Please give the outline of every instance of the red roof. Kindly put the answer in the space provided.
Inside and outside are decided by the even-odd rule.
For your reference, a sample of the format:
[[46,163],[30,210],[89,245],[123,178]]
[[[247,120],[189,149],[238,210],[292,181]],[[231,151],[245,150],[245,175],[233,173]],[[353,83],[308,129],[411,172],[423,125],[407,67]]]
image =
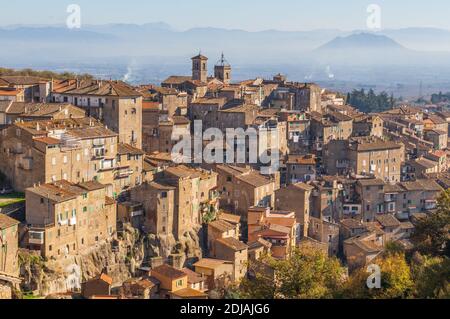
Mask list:
[[110,285],[112,285],[113,279],[109,276],[106,274],[102,273],[99,277],[99,279],[109,284]]
[[41,142],[49,145],[53,145],[60,144],[60,140],[50,137],[41,137],[39,138],[35,138],[35,141]]
[[159,108],[159,102],[152,102],[144,101],[143,100],[142,105],[143,110],[158,110]]
[[22,92],[21,90],[12,90],[8,89],[6,90],[0,89],[0,96],[16,96]]

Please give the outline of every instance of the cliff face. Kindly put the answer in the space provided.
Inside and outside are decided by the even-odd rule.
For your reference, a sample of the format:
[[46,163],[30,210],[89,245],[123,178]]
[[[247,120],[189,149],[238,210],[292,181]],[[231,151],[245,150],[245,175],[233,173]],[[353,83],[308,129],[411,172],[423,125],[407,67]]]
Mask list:
[[7,284],[0,281],[0,300],[5,299],[11,299],[13,294],[12,293],[12,288]]
[[153,234],[143,234],[129,225],[124,225],[123,230],[116,240],[104,242],[77,256],[68,256],[57,261],[52,260],[44,261],[38,254],[25,250],[21,250],[19,255],[21,276],[24,280],[21,285],[22,291],[33,291],[35,296],[45,296],[81,289],[81,283],[98,275],[103,271],[113,278],[113,286],[118,286],[128,279],[134,277],[137,268],[147,261],[154,257],[161,257],[166,261],[172,253],[182,255],[182,264],[190,260],[196,260],[201,254],[199,231],[194,229],[184,235],[178,242],[172,237],[159,237]]

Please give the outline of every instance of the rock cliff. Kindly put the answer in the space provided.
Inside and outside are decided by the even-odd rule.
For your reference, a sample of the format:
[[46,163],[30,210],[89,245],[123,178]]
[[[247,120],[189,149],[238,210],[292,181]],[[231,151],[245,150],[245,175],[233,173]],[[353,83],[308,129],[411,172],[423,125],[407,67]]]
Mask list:
[[23,292],[32,292],[36,296],[45,296],[79,290],[81,287],[81,283],[104,272],[113,278],[113,286],[119,286],[126,280],[135,276],[136,269],[142,265],[148,265],[148,261],[154,257],[161,257],[166,261],[173,253],[183,256],[182,264],[195,260],[202,255],[200,244],[201,231],[194,229],[186,233],[177,241],[171,236],[157,236],[153,234],[143,234],[126,223],[116,239],[101,243],[77,256],[69,256],[56,260],[45,260],[36,253],[26,250],[21,250],[19,254],[20,270],[23,280],[21,287]]

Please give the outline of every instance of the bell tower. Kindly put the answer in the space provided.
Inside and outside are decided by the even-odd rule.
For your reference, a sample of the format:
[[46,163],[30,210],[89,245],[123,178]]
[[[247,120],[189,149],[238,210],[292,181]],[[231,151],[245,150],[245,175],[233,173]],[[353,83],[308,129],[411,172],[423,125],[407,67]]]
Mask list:
[[208,58],[204,56],[200,54],[192,58],[192,78],[193,80],[197,80],[206,83],[207,81],[207,64]]
[[216,64],[214,68],[214,76],[221,81],[226,85],[229,85],[231,81],[231,67],[229,63],[225,60],[224,55],[222,52],[221,58]]

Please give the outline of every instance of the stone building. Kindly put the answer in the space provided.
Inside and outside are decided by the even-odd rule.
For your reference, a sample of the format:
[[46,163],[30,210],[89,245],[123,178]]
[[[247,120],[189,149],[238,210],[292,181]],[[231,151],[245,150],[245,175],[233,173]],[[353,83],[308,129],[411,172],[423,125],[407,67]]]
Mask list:
[[216,64],[214,68],[214,77],[219,80],[226,85],[229,85],[231,81],[231,66],[225,59],[224,54],[222,54],[221,58]]
[[15,76],[0,76],[0,86],[4,87],[13,88],[16,90],[23,91],[23,102],[33,102],[37,103],[49,101],[50,94],[52,86],[52,81],[47,79],[42,78],[33,76]]
[[214,253],[211,257],[217,258],[222,260],[231,261],[233,264],[233,277],[234,281],[238,282],[245,277],[247,272],[248,250],[248,246],[242,242],[235,238],[230,237],[216,239],[213,245],[215,246]]
[[214,257],[216,254],[216,248],[215,243],[217,239],[232,238],[239,239],[239,229],[238,225],[234,225],[228,222],[219,219],[208,223],[207,239],[209,256]]
[[77,80],[67,80],[61,82],[58,86],[54,86],[52,93],[52,101],[60,103],[68,102],[87,110],[87,115],[93,117],[101,121],[110,129],[118,134],[119,138],[119,142],[129,144],[138,148],[142,148],[142,95],[133,88],[124,82],[118,81],[87,80],[83,81]]
[[324,146],[334,140],[347,140],[352,135],[353,123],[353,119],[349,116],[336,112],[329,111],[325,114],[323,114],[316,112],[311,113],[311,132],[312,148],[314,151],[321,152]]
[[[135,154],[139,151],[127,144],[118,144],[118,134],[108,129],[92,118],[84,118],[82,119],[72,119],[24,122],[18,122],[2,130],[0,137],[0,169],[6,176],[15,190],[20,191],[39,183],[48,183],[63,179],[75,183],[96,180],[108,185],[108,196],[118,195],[129,186],[141,182],[138,175],[142,173],[142,155]],[[122,185],[118,179],[134,177],[130,184]],[[127,166],[132,166],[132,172]],[[121,156],[127,156],[126,160]]]
[[271,243],[270,253],[274,258],[281,259],[288,258],[300,239],[300,229],[297,223],[294,212],[284,211],[276,211],[269,208],[257,207],[251,207],[248,212],[248,242],[251,243],[255,242],[261,239]]
[[200,54],[191,59],[192,61],[192,80],[195,81],[199,81],[205,83],[207,82],[207,64],[208,58]]
[[132,189],[130,193],[131,199],[135,202],[142,203],[143,210],[145,215],[144,220],[145,229],[150,232],[155,234],[167,236],[171,235],[175,236],[174,230],[178,228],[177,225],[178,220],[175,214],[175,205],[178,205],[175,201],[175,187],[155,182],[150,182],[142,184],[141,186]]
[[0,124],[11,124],[17,121],[30,121],[60,119],[81,119],[86,117],[85,111],[68,103],[36,103],[14,102],[11,101],[7,102],[4,101],[0,103]]
[[346,261],[350,271],[352,271],[358,268],[363,267],[370,264],[370,262],[376,258],[383,250],[383,246],[384,244],[382,236],[374,232],[365,232],[365,233],[352,237],[348,239],[343,242],[343,250]]
[[286,82],[285,79],[281,82],[275,81],[279,83],[279,85],[272,93],[269,98],[269,104],[272,107],[284,108],[288,110],[292,110],[314,112],[322,112],[321,94],[322,90],[319,86],[313,83],[298,83]]
[[386,141],[375,137],[362,137],[358,138],[352,138],[347,141],[333,141],[326,147],[324,155],[324,162],[327,173],[331,175],[340,174],[353,174],[361,176],[374,176],[387,182],[394,183],[400,182],[401,178],[401,166],[405,159],[405,148],[403,144],[390,141]]
[[17,277],[19,276],[19,266],[18,253],[19,237],[18,226],[20,222],[4,214],[0,213],[0,273],[10,276]]
[[309,148],[311,144],[311,121],[310,117],[308,113],[299,113],[292,111],[285,111],[279,113],[279,120],[287,122],[287,140],[289,152],[293,154],[304,154],[308,153]]
[[191,128],[190,122],[185,116],[173,116],[171,119],[164,115],[156,114],[155,112],[154,116],[158,117],[154,125],[146,125],[143,127],[144,145],[144,150],[148,153],[158,152],[171,153],[173,148],[181,138],[189,135]]
[[356,191],[361,199],[362,209],[362,219],[366,222],[372,222],[378,214],[384,213],[385,209],[385,200],[383,194],[385,183],[383,180],[377,178],[375,179],[361,179],[357,181],[356,187]]
[[369,115],[364,114],[353,117],[353,125],[352,136],[358,137],[361,136],[373,136],[381,138],[383,137],[383,127],[384,123],[381,117],[376,115]]
[[169,167],[156,176],[154,181],[145,183],[130,190],[131,201],[142,202],[146,216],[146,222],[147,230],[159,234],[172,235],[177,240],[186,233],[201,225],[203,218],[203,214],[211,208],[217,209],[216,205],[214,191],[217,185],[217,174],[213,172],[195,169],[182,165],[173,167]]
[[115,163],[116,165],[114,172],[114,178],[115,192],[114,197],[116,197],[121,190],[128,190],[139,185],[143,182],[143,158],[145,154],[143,151],[128,144],[119,143],[117,146],[117,155]]
[[313,186],[303,183],[297,183],[282,187],[276,191],[275,196],[275,210],[290,211],[296,212],[295,213],[296,220],[299,225],[301,233],[301,237],[305,237],[308,236],[309,223],[310,213],[312,207],[311,202],[311,195],[314,188]]
[[301,182],[307,182],[316,179],[316,172],[317,160],[315,155],[311,154],[303,155],[299,155],[291,154],[287,156],[286,165],[286,178],[285,180],[286,184],[295,184]]
[[26,189],[26,223],[28,227],[28,249],[41,251],[42,257],[59,259],[69,255],[76,255],[103,242],[109,241],[116,231],[116,202],[111,198],[107,196],[105,185],[94,181],[76,184],[63,180],[52,183],[44,184]]
[[25,100],[25,90],[21,89],[16,89],[12,87],[3,87],[0,82],[0,102],[8,102],[12,101],[13,102],[24,102]]
[[322,243],[326,243],[328,250],[328,256],[336,256],[339,251],[339,225],[333,222],[326,221],[311,216],[308,233],[309,237],[318,241]]
[[311,203],[312,207],[310,211],[310,215],[324,221],[333,222],[339,220],[341,212],[343,211],[342,192],[342,185],[338,179],[334,176],[321,176],[321,178],[309,184],[314,187],[311,193]]
[[262,175],[258,172],[249,168],[243,167],[223,165],[217,165],[216,169],[218,176],[217,188],[220,193],[220,206],[226,208],[235,213],[239,214],[245,218],[249,208],[253,206],[268,207],[274,207],[275,199],[275,192],[279,187],[279,180]]

